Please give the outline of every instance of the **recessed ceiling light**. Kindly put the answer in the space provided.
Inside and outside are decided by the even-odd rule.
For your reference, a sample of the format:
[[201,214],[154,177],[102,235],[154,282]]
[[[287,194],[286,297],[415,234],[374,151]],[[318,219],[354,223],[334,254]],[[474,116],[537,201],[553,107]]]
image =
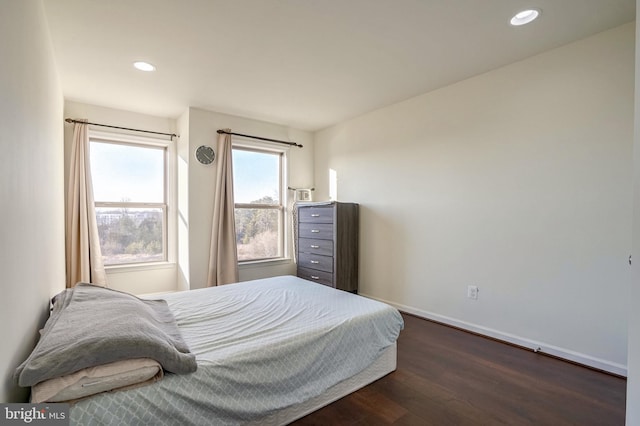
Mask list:
[[155,71],[156,67],[153,65],[147,62],[141,61],[137,61],[139,62],[134,62],[134,67],[139,70],[148,72]]
[[512,17],[510,21],[511,25],[515,26],[519,26],[527,24],[535,20],[540,14],[540,9],[527,9],[529,10],[524,10],[518,13]]

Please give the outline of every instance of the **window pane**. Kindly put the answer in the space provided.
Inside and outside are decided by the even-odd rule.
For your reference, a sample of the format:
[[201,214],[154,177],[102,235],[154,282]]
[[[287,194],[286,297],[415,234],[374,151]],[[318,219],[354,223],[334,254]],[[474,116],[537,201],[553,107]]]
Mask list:
[[235,202],[243,204],[256,203],[275,205],[280,204],[280,155],[273,153],[257,152],[238,149],[233,149],[233,164],[234,196]]
[[237,238],[238,256],[238,261],[272,258],[281,256],[281,239],[279,234],[280,210],[272,209],[258,209],[236,208],[235,212],[236,234]]
[[101,249],[105,265],[162,261],[164,260],[163,245],[163,208],[128,208],[96,207],[96,213]]
[[95,202],[120,202],[124,201],[164,203],[164,149],[160,148],[97,142],[92,140],[90,147],[90,158]]

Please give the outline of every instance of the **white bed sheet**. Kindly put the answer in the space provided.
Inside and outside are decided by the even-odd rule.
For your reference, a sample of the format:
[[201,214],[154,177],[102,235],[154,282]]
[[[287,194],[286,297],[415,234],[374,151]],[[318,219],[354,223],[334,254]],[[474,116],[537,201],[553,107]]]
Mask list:
[[359,373],[379,357],[386,348],[394,344],[403,326],[402,318],[396,309],[382,303],[290,276],[284,276],[186,292],[170,294],[165,296],[186,342],[198,360],[198,372],[186,375],[166,374],[163,380],[153,385],[127,391],[103,394],[74,405],[71,410],[71,424],[162,424],[207,425],[241,424],[257,420],[275,412],[313,398],[340,382]]

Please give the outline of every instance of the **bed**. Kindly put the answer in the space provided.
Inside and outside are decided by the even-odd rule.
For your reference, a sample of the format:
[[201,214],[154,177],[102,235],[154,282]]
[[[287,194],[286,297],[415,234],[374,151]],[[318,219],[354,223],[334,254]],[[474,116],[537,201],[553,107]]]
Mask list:
[[383,303],[291,276],[283,276],[216,287],[164,295],[181,335],[197,363],[197,371],[181,374],[165,373],[163,378],[148,385],[126,390],[101,393],[75,402],[71,408],[71,423],[81,425],[103,424],[206,425],[248,424],[263,425],[287,424],[368,384],[396,369],[396,341],[403,326],[402,318],[397,310]]

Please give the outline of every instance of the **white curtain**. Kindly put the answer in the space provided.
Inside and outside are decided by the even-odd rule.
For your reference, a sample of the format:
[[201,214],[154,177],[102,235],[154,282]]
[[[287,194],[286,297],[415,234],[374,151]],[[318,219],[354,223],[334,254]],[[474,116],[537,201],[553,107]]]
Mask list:
[[[238,264],[235,225],[235,210],[233,188],[232,149],[231,135],[223,133],[218,136],[216,162],[216,177],[211,242],[208,277],[208,287],[237,282],[238,278]],[[228,133],[231,129],[225,129]]]
[[74,123],[72,154],[71,154],[66,217],[66,264],[67,280],[66,284],[68,288],[75,286],[79,282],[84,282],[107,286],[107,281],[100,246],[95,210],[89,156],[88,123]]

